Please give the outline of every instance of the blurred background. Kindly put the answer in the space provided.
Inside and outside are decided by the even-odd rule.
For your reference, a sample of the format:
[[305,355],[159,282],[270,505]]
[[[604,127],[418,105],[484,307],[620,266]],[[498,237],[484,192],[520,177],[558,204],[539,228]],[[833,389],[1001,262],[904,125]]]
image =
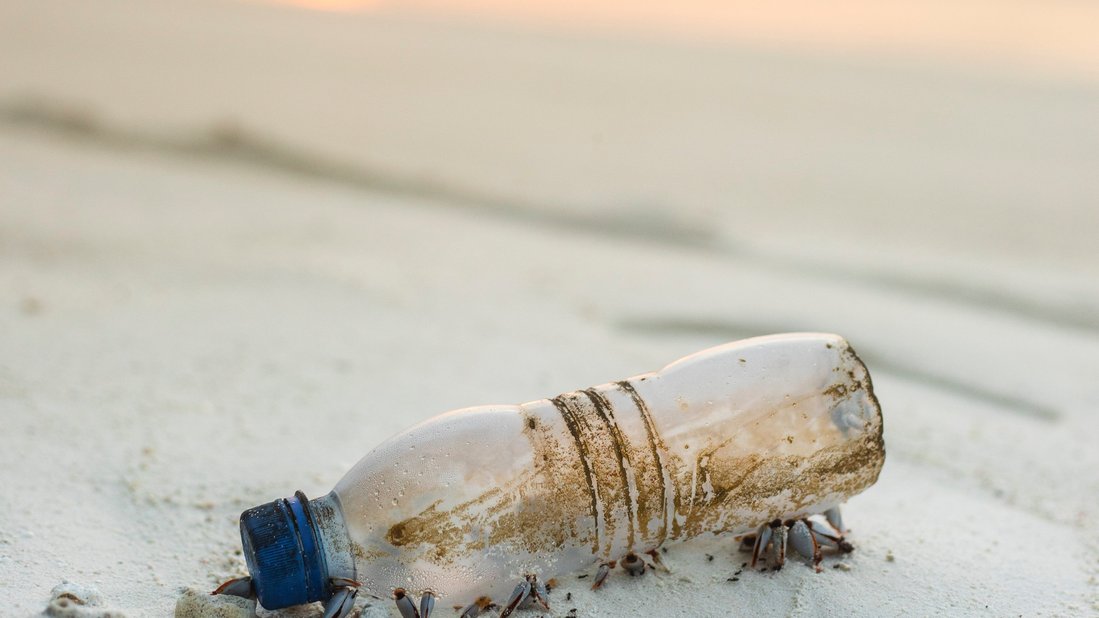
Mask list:
[[299,0],[285,4],[204,0],[186,2],[4,2],[0,93],[5,123],[94,128],[113,139],[158,149],[205,148],[204,156],[250,160],[273,171],[306,173],[366,188],[453,199],[466,208],[661,238],[686,234],[713,247],[762,253],[812,245],[890,254],[907,268],[930,252],[952,261],[940,278],[961,278],[992,255],[1024,271],[1048,266],[1077,275],[1096,263],[1099,127],[1095,93],[1099,72],[1099,6],[1079,1],[967,0],[961,2],[859,1],[835,5],[808,1],[639,3],[613,1],[518,3],[488,1],[388,2],[361,0]]
[[[182,586],[204,587],[241,571],[234,526],[240,509],[298,490],[321,495],[369,448],[412,423],[457,406],[529,400],[652,369],[702,347],[746,336],[794,330],[836,331],[851,339],[873,372],[885,412],[889,460],[881,482],[850,506],[865,550],[857,577],[802,588],[800,601],[763,583],[750,594],[684,582],[686,593],[719,597],[724,612],[809,611],[1070,614],[1099,612],[1099,451],[1099,4],[1074,0],[894,0],[640,3],[612,0],[511,3],[494,0],[186,0],[3,0],[0,4],[0,416],[0,484],[23,499],[0,506],[0,601],[20,612],[40,612],[63,578],[97,586],[107,607],[141,615],[169,613]],[[677,595],[620,597],[622,615],[678,609]]]

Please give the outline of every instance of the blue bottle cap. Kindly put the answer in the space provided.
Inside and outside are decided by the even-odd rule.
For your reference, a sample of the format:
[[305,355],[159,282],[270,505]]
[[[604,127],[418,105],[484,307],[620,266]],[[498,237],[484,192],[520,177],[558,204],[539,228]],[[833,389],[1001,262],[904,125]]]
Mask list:
[[278,609],[325,599],[329,596],[327,582],[327,568],[318,537],[313,525],[307,497],[299,491],[294,497],[278,500],[251,508],[243,512],[240,518],[240,528],[244,555],[260,604],[267,609]]

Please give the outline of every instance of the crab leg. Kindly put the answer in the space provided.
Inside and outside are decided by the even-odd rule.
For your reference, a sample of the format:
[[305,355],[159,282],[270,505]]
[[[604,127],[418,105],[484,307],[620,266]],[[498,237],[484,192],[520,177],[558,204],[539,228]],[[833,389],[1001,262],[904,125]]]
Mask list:
[[848,553],[854,550],[854,547],[844,539],[843,535],[834,528],[819,516],[813,516],[805,520],[806,524],[819,544],[823,546],[834,548],[842,552]]
[[500,615],[500,618],[506,618],[527,599],[531,592],[531,582],[528,580],[524,580],[517,585]]
[[422,594],[420,605],[420,618],[429,618],[432,611],[433,611],[435,603],[435,595],[429,591]]
[[345,586],[336,591],[325,603],[325,611],[322,618],[345,618],[350,615],[354,607],[354,602],[358,592],[357,588]]
[[819,566],[822,559],[821,549],[819,543],[807,524],[805,520],[798,520],[790,527],[788,536],[790,546],[799,554],[812,561],[812,564],[818,572],[822,569]]
[[773,569],[779,570],[784,566],[786,554],[788,533],[788,528],[780,521],[777,519],[771,523],[772,531],[772,548],[771,557],[774,563]]
[[543,607],[547,612],[550,608],[548,602],[548,590],[546,585],[542,584],[535,575],[528,575],[527,578],[531,585],[531,592],[528,600],[528,604],[532,601],[537,603]]
[[841,536],[846,534],[847,530],[844,527],[839,505],[826,510],[824,514],[829,524],[839,532]]
[[601,588],[609,574],[610,570],[616,566],[616,561],[611,561],[609,562],[605,562],[600,564],[592,585],[591,590],[596,590]]
[[247,576],[229,580],[223,583],[210,594],[217,595],[225,594],[227,595],[236,596],[248,599],[256,599],[256,593],[253,584],[252,578]]
[[407,594],[406,590],[402,588],[396,588],[393,593],[393,597],[396,605],[403,618],[420,618],[420,615],[411,599]]
[[762,524],[757,533],[752,552],[751,566],[754,568],[763,555],[771,541],[775,523],[782,524],[776,520],[774,522]]

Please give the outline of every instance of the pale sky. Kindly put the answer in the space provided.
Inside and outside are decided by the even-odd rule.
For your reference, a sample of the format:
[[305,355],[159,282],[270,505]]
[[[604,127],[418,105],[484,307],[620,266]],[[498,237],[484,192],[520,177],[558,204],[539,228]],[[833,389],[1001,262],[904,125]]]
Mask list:
[[319,10],[453,15],[561,29],[731,41],[800,50],[883,55],[980,65],[1077,78],[1099,79],[1099,3],[1075,0],[852,0],[827,2],[808,0],[682,0],[664,3],[629,0],[405,0],[267,0]]

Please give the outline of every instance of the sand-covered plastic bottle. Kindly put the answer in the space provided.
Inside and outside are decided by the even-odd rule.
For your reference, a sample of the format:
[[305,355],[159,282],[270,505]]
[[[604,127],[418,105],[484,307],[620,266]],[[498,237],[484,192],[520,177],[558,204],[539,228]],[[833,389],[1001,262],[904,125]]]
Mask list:
[[704,350],[654,372],[523,404],[466,408],[437,416],[385,441],[364,456],[328,494],[311,500],[300,494],[246,510],[240,519],[244,552],[260,604],[270,609],[327,599],[335,581],[350,581],[369,594],[389,598],[397,588],[415,596],[426,592],[459,606],[483,597],[504,601],[518,582],[532,573],[545,580],[706,533],[744,534],[767,522],[825,512],[874,483],[884,460],[881,413],[866,368],[845,340],[835,335],[804,333],[755,338]]

